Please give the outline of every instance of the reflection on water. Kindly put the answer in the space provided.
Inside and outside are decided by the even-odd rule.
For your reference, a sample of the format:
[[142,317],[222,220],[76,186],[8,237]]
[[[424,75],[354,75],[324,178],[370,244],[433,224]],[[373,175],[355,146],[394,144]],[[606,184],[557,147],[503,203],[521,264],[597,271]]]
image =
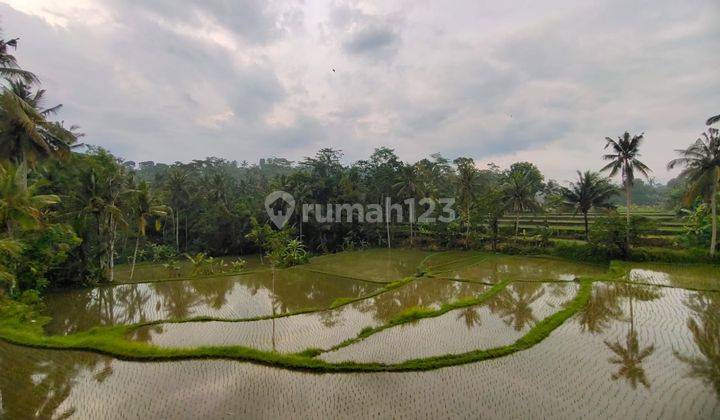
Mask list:
[[[489,412],[508,417],[564,417],[603,416],[609,418],[718,418],[720,414],[720,340],[719,335],[720,293],[687,291],[596,282],[588,311],[578,314],[535,347],[500,359],[426,372],[413,373],[317,375],[231,361],[205,360],[159,363],[126,362],[90,353],[31,349],[0,343],[0,418],[60,418],[71,415],[83,418],[284,417],[371,417],[379,412],[398,417],[439,417],[448,412],[477,418]],[[448,313],[450,320],[458,325],[457,335],[468,335],[494,324],[477,306]],[[560,293],[549,283],[543,295],[530,304],[535,319],[543,318],[539,303],[555,297],[555,307],[572,298],[572,289]],[[399,345],[401,350],[442,340],[438,334]],[[510,291],[515,301],[538,295],[537,288]],[[515,330],[499,318],[495,323],[506,331]],[[427,292],[422,292],[408,302],[427,299]],[[317,397],[307,395],[310,388]]]
[[138,328],[131,339],[151,342],[163,346],[226,345],[243,345],[266,350],[276,350],[282,352],[295,352],[311,348],[328,348],[346,339],[353,338],[365,327],[376,326],[386,323],[408,308],[420,306],[438,308],[440,304],[478,296],[488,289],[485,285],[428,278],[416,280],[397,289],[335,309],[315,313],[296,315],[275,320],[264,320],[248,322],[211,322],[171,323]]
[[2,404],[0,411],[3,418],[15,419],[30,418],[66,418],[72,416],[78,407],[74,405],[61,407],[70,395],[75,385],[75,378],[83,372],[91,374],[94,382],[100,384],[112,374],[112,359],[87,353],[39,350],[13,346],[0,341],[0,392]]
[[449,263],[439,264],[434,272],[439,276],[457,279],[468,279],[490,283],[496,283],[505,279],[517,281],[541,281],[553,280],[570,281],[580,277],[601,274],[607,269],[601,266],[585,264],[550,258],[535,258],[495,255],[488,255],[488,257],[474,261],[467,258],[459,259],[457,264]]
[[[662,297],[661,289],[622,283],[611,284],[596,284],[589,302],[585,309],[579,313],[578,317],[582,330],[595,334],[602,334],[616,322],[627,323],[627,332],[621,337],[611,340],[607,338],[603,340],[606,347],[613,353],[608,359],[609,364],[616,365],[617,369],[611,376],[612,380],[624,379],[634,390],[640,382],[646,389],[651,386],[642,363],[656,350],[653,343],[644,343],[636,329],[634,303],[638,301],[643,302],[650,302]],[[625,301],[626,308],[622,308]]]
[[[384,330],[357,343],[320,356],[325,360],[336,362],[349,361],[396,363],[410,359],[442,355],[463,353],[478,349],[487,349],[510,344],[526,333],[542,319],[548,316],[567,304],[574,296],[578,284],[570,282],[560,283],[520,282],[510,284],[502,291],[483,304],[451,311],[438,317],[423,319]],[[561,293],[557,289],[565,289]]]
[[627,271],[626,279],[632,282],[646,283],[651,284],[695,289],[718,290],[720,287],[720,266],[708,264],[695,264],[691,265],[675,264],[641,263],[626,263]]
[[309,263],[297,268],[312,270],[318,270],[323,272],[381,282],[392,282],[415,274],[419,265],[430,253],[425,251],[406,249],[370,249],[367,250],[326,255],[314,258]]
[[691,310],[691,314],[687,319],[687,326],[691,333],[699,355],[685,355],[680,352],[676,351],[675,356],[690,367],[687,376],[700,379],[709,386],[713,387],[720,397],[720,293],[705,293],[699,292],[691,295],[685,302],[686,306]]
[[271,315],[274,309],[277,313],[286,313],[308,308],[320,308],[329,306],[335,299],[360,297],[378,289],[381,285],[308,272],[278,270],[274,292],[271,271],[238,276],[207,278],[183,281],[121,285],[88,289],[63,291],[50,294],[47,298],[47,312],[53,319],[46,329],[52,333],[68,333],[87,329],[94,326],[135,323],[163,319],[184,319],[196,316],[210,316],[226,318],[241,318]]

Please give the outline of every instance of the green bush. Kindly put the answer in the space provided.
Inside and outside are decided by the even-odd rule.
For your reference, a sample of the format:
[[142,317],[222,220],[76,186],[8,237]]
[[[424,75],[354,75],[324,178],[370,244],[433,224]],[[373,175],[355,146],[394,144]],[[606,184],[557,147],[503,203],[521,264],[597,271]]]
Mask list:
[[646,217],[638,216],[632,216],[630,220],[629,235],[629,245],[628,242],[627,221],[625,216],[621,215],[616,212],[611,212],[606,216],[598,218],[593,224],[590,230],[590,245],[605,252],[613,258],[617,258],[626,259],[629,255],[630,245],[638,245],[640,241],[641,235],[653,229],[654,225],[653,221]]

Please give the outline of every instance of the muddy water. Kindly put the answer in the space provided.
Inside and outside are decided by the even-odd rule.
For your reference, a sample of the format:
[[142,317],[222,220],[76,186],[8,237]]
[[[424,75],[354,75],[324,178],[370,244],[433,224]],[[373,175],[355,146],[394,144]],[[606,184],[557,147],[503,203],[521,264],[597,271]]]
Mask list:
[[440,279],[418,279],[410,283],[394,290],[332,310],[286,317],[276,319],[247,322],[193,322],[174,324],[165,324],[143,327],[135,331],[132,338],[136,340],[148,341],[161,346],[172,347],[189,347],[201,345],[242,345],[267,350],[273,350],[283,352],[296,352],[311,348],[329,348],[347,339],[355,337],[363,328],[377,326],[385,323],[406,309],[418,306],[438,308],[442,303],[478,296],[487,290],[488,286],[478,284]]
[[505,279],[527,281],[537,281],[560,280],[569,281],[579,277],[597,275],[606,272],[607,268],[599,265],[583,264],[552,258],[508,256],[487,254],[487,255],[473,258],[469,256],[453,261],[448,261],[435,265],[429,265],[434,275],[457,279],[467,279],[491,283],[495,283]]
[[366,295],[378,289],[382,285],[305,271],[277,270],[274,283],[271,271],[267,271],[237,276],[202,278],[192,280],[122,285],[51,293],[47,298],[47,314],[54,318],[47,328],[47,332],[65,334],[100,325],[126,324],[163,319],[183,319],[199,316],[208,316],[234,319],[292,312],[307,308],[321,308],[329,306],[336,298],[353,298]]
[[[282,418],[392,417],[397,418],[478,417],[511,418],[720,418],[720,293],[621,283],[595,283],[589,305],[534,347],[503,358],[426,372],[357,374],[310,374],[232,361],[128,362],[84,352],[38,350],[14,346],[0,341],[0,418],[199,418]],[[118,286],[103,294],[96,290],[53,295],[48,298],[49,312],[58,317],[53,328],[60,332],[113,323],[210,314],[234,317],[328,304],[336,298],[359,296],[372,292],[378,285],[339,276],[362,274],[383,282],[393,275],[411,272],[422,255],[412,256],[413,262],[375,271],[368,256],[356,271],[344,253],[339,264],[320,260],[335,276],[290,269],[272,293],[272,278],[259,275],[177,282]],[[572,299],[578,286],[573,283],[516,282],[490,302],[404,326],[388,329],[344,350],[353,353],[353,360],[396,360],[470,350],[509,341]],[[487,287],[479,284],[438,279],[419,279],[398,289],[330,311],[252,323],[189,323],[204,340],[215,340],[224,335],[260,348],[290,351],[333,344],[369,325],[380,325],[411,306],[437,307],[443,302],[481,294]],[[480,256],[461,254],[435,259],[435,268],[444,267],[449,275],[492,283],[508,277],[523,280],[563,279],[604,270],[595,267],[535,258]],[[626,280],[694,288],[720,285],[716,270],[705,267],[653,265],[632,265]],[[184,340],[188,331],[165,331],[147,331],[137,338],[172,344],[172,334]],[[246,330],[227,330],[242,324]]]
[[52,417],[71,414],[76,418],[275,418],[291,416],[295,418],[382,417],[407,418],[469,417],[512,418],[627,418],[708,419],[720,417],[720,372],[718,311],[720,294],[645,288],[628,290],[605,285],[595,286],[591,312],[574,317],[535,347],[500,359],[419,373],[341,374],[310,374],[230,361],[191,361],[160,363],[126,362],[87,353],[34,350],[0,343],[0,418]]
[[458,354],[480,349],[488,349],[510,344],[529,331],[536,323],[565,306],[574,296],[579,286],[575,283],[527,283],[512,283],[504,290],[481,305],[450,311],[438,317],[423,319],[384,330],[350,346],[322,355],[322,359],[332,362],[350,361],[367,362],[397,363],[407,360],[449,354]]
[[422,251],[405,249],[370,249],[361,251],[331,254],[313,258],[308,265],[302,265],[302,269],[318,270],[323,272],[375,281],[388,282],[415,275],[420,262],[431,253]]

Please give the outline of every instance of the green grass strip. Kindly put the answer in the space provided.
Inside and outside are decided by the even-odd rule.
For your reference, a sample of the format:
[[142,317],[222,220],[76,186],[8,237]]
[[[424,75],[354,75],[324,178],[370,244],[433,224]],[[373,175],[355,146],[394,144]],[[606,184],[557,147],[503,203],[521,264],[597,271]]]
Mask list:
[[[124,338],[128,331],[127,325],[105,328],[97,328],[81,333],[65,336],[47,336],[42,333],[41,322],[31,323],[18,317],[5,317],[0,320],[0,339],[14,344],[44,349],[91,351],[125,360],[148,361],[171,361],[193,359],[227,359],[247,361],[270,366],[323,373],[340,372],[377,372],[422,371],[475,362],[505,356],[531,347],[540,342],[565,321],[585,306],[590,298],[592,281],[584,279],[576,296],[566,308],[544,319],[537,324],[524,336],[511,345],[485,350],[478,350],[460,354],[455,354],[410,360],[395,364],[345,362],[339,363],[330,363],[302,354],[283,354],[258,350],[241,346],[207,346],[192,348],[162,348],[145,343],[128,341]],[[418,312],[414,315],[405,314],[406,322],[415,316],[426,317],[427,313]]]
[[440,308],[436,309],[424,307],[412,307],[405,310],[386,323],[376,327],[366,327],[355,337],[347,340],[326,350],[311,349],[307,350],[303,354],[316,356],[321,353],[333,351],[356,343],[372,335],[393,327],[425,318],[431,318],[440,316],[452,310],[478,305],[483,303],[496,295],[506,288],[512,281],[506,280],[494,285],[487,291],[476,297],[463,299],[453,302],[442,304]]
[[365,295],[358,297],[344,297],[335,299],[328,307],[316,308],[306,308],[286,313],[271,315],[264,315],[252,317],[240,318],[227,318],[207,316],[202,316],[179,319],[169,319],[148,321],[139,323],[125,325],[131,331],[148,326],[163,324],[178,324],[194,322],[249,322],[282,318],[311,313],[323,312],[332,310],[360,301],[372,298],[387,292],[401,287],[417,279],[413,277],[406,277],[404,279],[385,284],[385,286]]

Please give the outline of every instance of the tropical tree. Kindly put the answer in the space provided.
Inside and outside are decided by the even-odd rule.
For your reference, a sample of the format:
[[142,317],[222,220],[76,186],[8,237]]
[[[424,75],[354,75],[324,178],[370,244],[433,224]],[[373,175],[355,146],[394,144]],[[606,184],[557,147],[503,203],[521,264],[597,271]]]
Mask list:
[[519,171],[514,171],[507,174],[504,186],[505,198],[508,206],[515,214],[515,233],[517,236],[519,229],[519,217],[521,213],[537,210],[539,205],[536,199],[535,181],[529,172]]
[[396,190],[398,195],[402,197],[406,197],[411,200],[409,220],[410,220],[410,245],[413,246],[413,227],[415,216],[415,202],[420,186],[418,180],[418,174],[414,165],[404,165],[400,170],[398,175],[401,181],[396,182],[393,186]]
[[478,181],[479,175],[472,158],[465,158],[461,157],[453,160],[457,167],[456,189],[457,193],[457,197],[463,213],[465,217],[466,229],[466,247],[469,246],[469,237],[471,221],[471,210],[475,203],[478,185]]
[[160,218],[164,217],[168,214],[169,208],[165,205],[160,204],[157,197],[151,191],[147,183],[143,181],[138,186],[137,190],[135,191],[136,199],[134,211],[136,218],[137,225],[136,240],[133,256],[130,278],[132,280],[136,263],[137,253],[140,239],[146,235],[146,230],[150,217],[156,217],[156,230],[160,229]]
[[610,162],[600,170],[601,172],[610,171],[610,178],[620,173],[623,184],[626,194],[626,240],[629,248],[630,236],[630,222],[632,199],[632,188],[635,177],[636,170],[646,178],[649,178],[648,172],[652,171],[646,165],[639,160],[639,148],[644,139],[644,133],[637,135],[631,137],[630,132],[626,132],[615,140],[609,137],[605,138],[606,142],[605,149],[612,148],[612,153],[603,155],[603,159]]
[[0,76],[14,81],[19,80],[29,83],[37,82],[38,78],[32,73],[20,68],[15,57],[10,53],[10,49],[16,49],[18,38],[5,40],[0,40]]
[[[178,252],[180,251],[179,234],[180,219],[181,211],[185,210],[189,206],[190,200],[190,172],[180,167],[173,167],[169,172],[164,186],[168,193],[169,203],[173,213],[174,236],[176,248]],[[187,228],[187,214],[186,216],[186,230]]]
[[29,186],[26,184],[25,171],[20,167],[14,165],[0,166],[0,221],[5,228],[8,237],[13,238],[17,226],[26,229],[34,229],[40,222],[43,214],[42,210],[50,205],[57,204],[61,199],[56,195],[38,194],[38,190],[42,187],[43,181],[35,182]]
[[613,206],[607,201],[617,193],[617,189],[610,183],[608,179],[602,177],[597,173],[586,171],[584,174],[577,170],[578,178],[578,182],[571,182],[569,188],[562,187],[561,192],[564,206],[574,209],[575,213],[580,212],[583,214],[586,241],[589,239],[588,212],[593,208],[609,208]]
[[719,121],[720,121],[720,114],[708,118],[707,122],[706,120],[706,125],[712,125]]
[[76,125],[66,129],[61,123],[48,121],[48,117],[58,112],[62,105],[45,108],[43,106],[45,91],[39,90],[33,93],[29,86],[21,81],[8,80],[9,87],[4,87],[0,96],[0,159],[12,162],[24,169],[32,168],[38,160],[49,158],[62,158],[67,156],[71,146],[82,134],[76,133]]
[[718,129],[711,128],[686,149],[675,150],[681,157],[670,161],[667,166],[669,170],[677,166],[685,167],[679,176],[689,180],[691,186],[685,198],[692,199],[700,194],[710,198],[712,231],[711,235],[710,254],[715,255],[717,240],[717,204],[718,184],[720,180],[720,138],[718,134]]
[[0,298],[2,295],[3,290],[12,292],[16,284],[16,278],[8,263],[17,258],[23,249],[23,243],[16,240],[4,238],[0,240],[0,266]]

